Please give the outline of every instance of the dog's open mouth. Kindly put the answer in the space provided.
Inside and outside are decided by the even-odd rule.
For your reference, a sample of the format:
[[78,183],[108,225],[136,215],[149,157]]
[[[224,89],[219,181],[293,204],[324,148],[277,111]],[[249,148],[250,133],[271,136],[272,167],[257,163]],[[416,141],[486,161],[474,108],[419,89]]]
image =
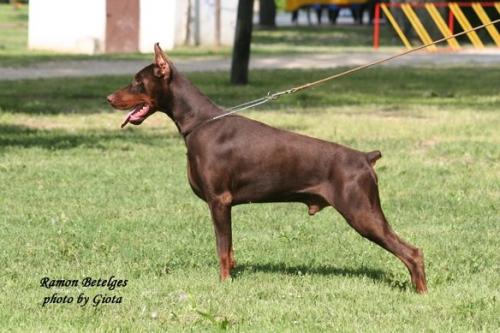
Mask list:
[[142,123],[148,116],[151,108],[149,105],[145,104],[140,104],[133,108],[134,109],[128,113],[124,121],[121,126],[121,128],[125,127],[129,122],[135,125],[138,125]]

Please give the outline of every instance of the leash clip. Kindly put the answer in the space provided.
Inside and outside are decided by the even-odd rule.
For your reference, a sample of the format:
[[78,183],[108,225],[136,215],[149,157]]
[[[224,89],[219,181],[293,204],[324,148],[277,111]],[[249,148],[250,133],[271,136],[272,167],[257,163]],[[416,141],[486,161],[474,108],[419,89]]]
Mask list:
[[280,94],[278,93],[271,93],[270,90],[267,94],[267,98],[266,99],[267,101],[276,100],[280,97]]

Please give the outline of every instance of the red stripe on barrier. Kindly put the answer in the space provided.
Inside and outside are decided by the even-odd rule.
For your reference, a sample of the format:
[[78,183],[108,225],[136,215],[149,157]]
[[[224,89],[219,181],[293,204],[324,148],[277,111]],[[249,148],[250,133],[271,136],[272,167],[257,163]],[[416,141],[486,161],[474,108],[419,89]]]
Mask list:
[[374,21],[373,41],[373,46],[376,50],[377,49],[379,48],[380,34],[380,3],[377,2],[375,6]]

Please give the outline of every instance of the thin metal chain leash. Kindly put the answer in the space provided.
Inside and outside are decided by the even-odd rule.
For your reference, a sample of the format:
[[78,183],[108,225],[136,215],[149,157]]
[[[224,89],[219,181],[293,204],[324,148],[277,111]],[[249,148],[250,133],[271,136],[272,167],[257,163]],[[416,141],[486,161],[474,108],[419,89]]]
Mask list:
[[246,102],[230,108],[224,113],[211,118],[210,120],[215,120],[232,114],[258,106],[278,99],[282,96],[296,93],[297,92],[317,86],[324,83],[353,73],[406,55],[426,48],[428,47],[448,40],[486,27],[500,22],[500,18],[486,24],[480,25],[471,29],[460,32],[455,34],[409,50],[404,51],[395,55],[385,58],[363,65],[351,69],[328,77],[292,88],[274,93],[273,94],[269,93],[265,96],[257,99]]

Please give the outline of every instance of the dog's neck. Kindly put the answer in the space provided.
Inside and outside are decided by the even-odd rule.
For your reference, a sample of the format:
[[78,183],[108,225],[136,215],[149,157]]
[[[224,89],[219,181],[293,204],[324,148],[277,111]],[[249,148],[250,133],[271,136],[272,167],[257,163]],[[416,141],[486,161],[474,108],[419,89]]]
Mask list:
[[169,106],[166,113],[175,123],[180,133],[185,137],[193,130],[213,117],[224,112],[217,106],[205,95],[187,79],[175,71],[169,86]]

